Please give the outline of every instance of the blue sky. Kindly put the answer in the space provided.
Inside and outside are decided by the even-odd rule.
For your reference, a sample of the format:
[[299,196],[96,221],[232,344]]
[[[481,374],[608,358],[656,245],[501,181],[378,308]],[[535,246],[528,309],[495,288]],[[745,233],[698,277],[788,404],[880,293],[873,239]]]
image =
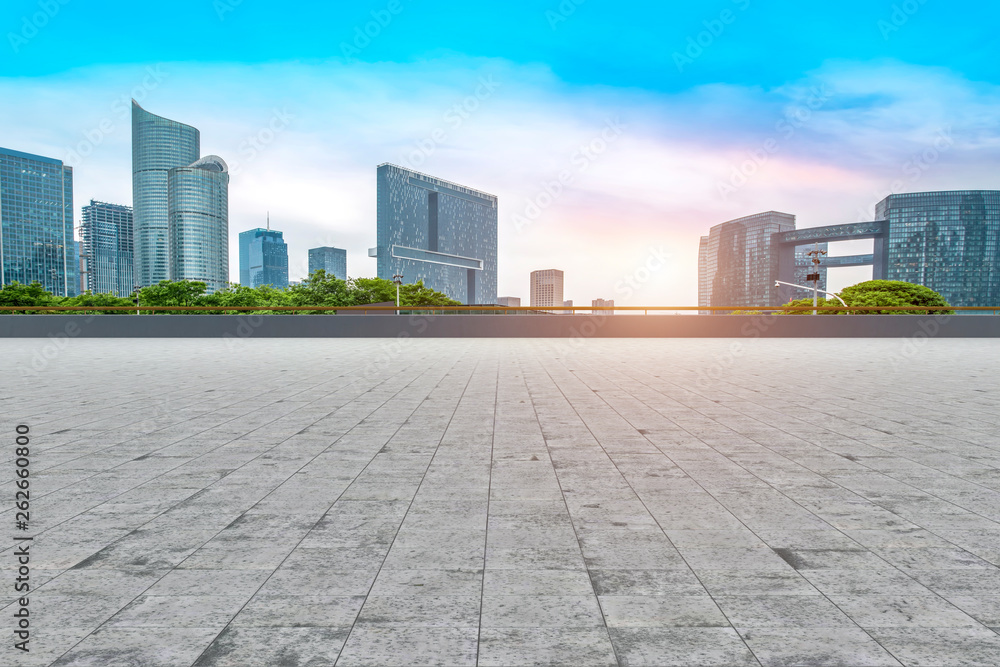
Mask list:
[[[57,0],[9,0],[0,11],[0,86],[3,145],[62,158],[76,155],[76,207],[93,198],[130,203],[128,117],[121,115],[121,100],[137,95],[148,110],[201,128],[204,153],[215,152],[239,166],[231,187],[231,234],[256,225],[267,210],[289,239],[294,274],[307,247],[326,244],[348,247],[354,276],[374,273],[363,249],[374,244],[374,167],[384,161],[400,163],[500,195],[500,292],[526,297],[528,271],[553,267],[566,269],[568,299],[616,298],[623,303],[694,303],[698,236],[714,223],[771,208],[797,214],[802,227],[859,220],[888,191],[997,187],[996,158],[1000,157],[997,6],[965,1],[800,3],[748,0],[684,3],[533,0],[490,3],[414,0],[337,3],[282,3],[260,0],[180,0],[167,4]],[[623,280],[640,271],[653,252],[672,257],[639,291],[622,289]],[[838,279],[846,285],[864,276],[844,272]],[[551,195],[561,172],[571,177]]]

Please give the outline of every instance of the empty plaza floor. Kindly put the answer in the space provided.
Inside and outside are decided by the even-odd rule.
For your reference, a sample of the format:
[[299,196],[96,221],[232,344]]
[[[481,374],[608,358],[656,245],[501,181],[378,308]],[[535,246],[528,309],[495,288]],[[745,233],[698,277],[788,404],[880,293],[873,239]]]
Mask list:
[[[561,340],[250,340],[2,340],[3,503],[0,665],[121,666],[614,666],[997,666],[1000,655],[1000,344],[994,340]],[[18,562],[16,536],[30,542],[30,653],[15,649]],[[27,531],[15,529],[16,426],[30,428],[30,520]]]

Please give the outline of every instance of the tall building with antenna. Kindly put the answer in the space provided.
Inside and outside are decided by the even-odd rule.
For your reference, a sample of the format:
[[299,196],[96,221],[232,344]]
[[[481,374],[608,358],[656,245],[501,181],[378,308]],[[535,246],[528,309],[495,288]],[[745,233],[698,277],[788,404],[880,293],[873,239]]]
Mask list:
[[277,289],[286,289],[288,285],[288,257],[287,246],[283,239],[283,232],[270,229],[269,212],[267,216],[266,228],[258,228],[239,233],[240,285],[255,288],[265,285],[269,285]]

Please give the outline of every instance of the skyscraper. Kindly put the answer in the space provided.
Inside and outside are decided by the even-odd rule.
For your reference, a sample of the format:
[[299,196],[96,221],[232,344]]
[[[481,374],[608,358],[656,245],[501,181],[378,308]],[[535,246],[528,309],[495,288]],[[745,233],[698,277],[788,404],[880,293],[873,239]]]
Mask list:
[[308,250],[308,271],[310,276],[315,272],[319,270],[323,270],[328,274],[342,280],[346,280],[348,276],[347,271],[347,254],[346,250],[333,247],[321,247]]
[[564,289],[564,271],[553,269],[533,271],[530,276],[530,307],[535,308],[551,308],[564,305],[563,295]]
[[121,297],[129,296],[135,288],[133,269],[133,213],[131,207],[90,200],[90,205],[82,207],[82,223],[80,229],[82,241],[81,255],[83,260],[81,265],[86,267],[85,289],[95,293],[109,293]]
[[949,191],[899,194],[889,196],[876,206],[876,219],[888,221],[889,236],[888,243],[887,278],[924,285],[940,293],[953,306],[994,306],[1000,303],[1000,191]]
[[228,167],[224,160],[214,155],[205,157],[188,166],[171,168],[168,173],[168,275],[170,280],[190,280],[206,282],[209,293],[225,289],[229,282],[228,241],[228,190],[229,178]]
[[0,287],[15,282],[27,284],[37,281],[47,290],[59,296],[72,296],[78,293],[77,269],[75,261],[73,223],[73,169],[56,159],[0,148],[0,273]]
[[422,280],[425,286],[443,292],[451,298],[466,304],[495,303],[497,292],[497,248],[498,200],[496,196],[390,164],[383,164],[377,168],[377,247],[368,254],[377,257],[378,277],[390,280],[399,273],[407,284]]
[[699,257],[699,307],[733,306],[741,308],[775,306],[780,298],[775,287],[777,274],[771,260],[771,234],[795,230],[795,215],[770,211],[726,222],[711,228],[709,236],[701,238]]
[[170,278],[169,240],[168,180],[171,169],[190,166],[200,158],[200,132],[193,127],[152,114],[142,109],[134,99],[132,105],[132,143],[135,283],[144,287]]
[[239,238],[240,266],[240,284],[255,288],[264,285],[269,285],[277,289],[286,289],[288,285],[288,257],[287,246],[284,241],[282,232],[268,229],[258,228],[240,233]]

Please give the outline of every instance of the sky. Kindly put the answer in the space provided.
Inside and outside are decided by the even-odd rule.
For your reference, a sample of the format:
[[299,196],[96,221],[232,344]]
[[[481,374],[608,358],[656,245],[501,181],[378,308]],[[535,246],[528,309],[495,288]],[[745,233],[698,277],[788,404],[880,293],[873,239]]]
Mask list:
[[[511,0],[501,3],[407,0],[278,3],[271,0],[175,0],[169,4],[73,0],[7,0],[0,11],[0,146],[63,159],[75,167],[75,215],[90,199],[131,204],[130,97],[151,112],[201,129],[202,155],[219,154],[232,168],[230,191],[231,279],[238,280],[237,234],[266,223],[286,234],[292,280],[306,276],[308,248],[329,245],[346,248],[351,277],[374,276],[376,166],[389,161],[499,196],[499,292],[527,299],[532,269],[564,269],[567,298],[582,306],[600,297],[622,305],[696,305],[698,239],[717,223],[771,209],[796,214],[799,228],[874,219],[874,204],[892,192],[997,188],[1000,151],[1000,7],[984,2],[927,0],[794,3],[783,0],[721,0],[687,3],[591,0]],[[870,278],[870,267],[830,270],[834,290]],[[832,254],[863,252],[866,242],[832,245]]]

